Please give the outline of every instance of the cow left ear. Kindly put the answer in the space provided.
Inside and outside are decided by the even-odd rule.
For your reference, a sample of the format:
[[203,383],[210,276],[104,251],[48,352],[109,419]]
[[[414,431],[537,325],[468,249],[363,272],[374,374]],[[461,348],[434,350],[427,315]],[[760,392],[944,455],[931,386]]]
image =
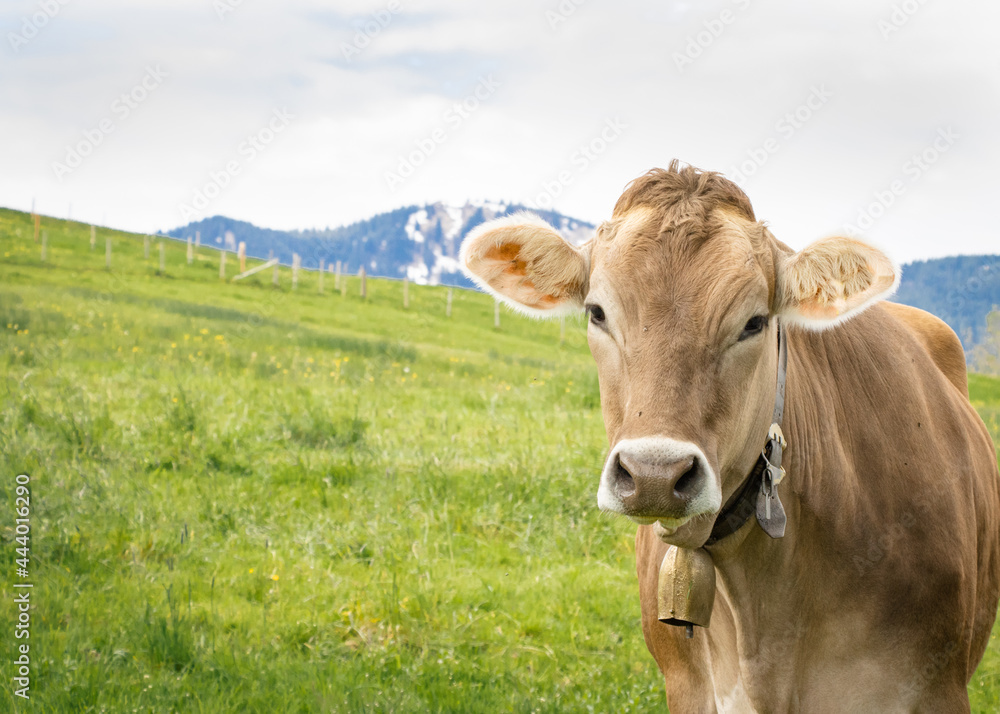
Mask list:
[[519,312],[534,317],[553,317],[581,310],[589,281],[589,252],[572,246],[552,227],[533,214],[519,213],[482,224],[468,234],[460,250],[460,259],[464,272],[480,287]]
[[901,272],[899,267],[880,250],[861,241],[844,237],[834,237],[819,241],[793,255],[778,267],[777,305],[775,310],[785,324],[795,324],[816,330],[826,329],[851,318],[873,304],[890,296],[898,288]]

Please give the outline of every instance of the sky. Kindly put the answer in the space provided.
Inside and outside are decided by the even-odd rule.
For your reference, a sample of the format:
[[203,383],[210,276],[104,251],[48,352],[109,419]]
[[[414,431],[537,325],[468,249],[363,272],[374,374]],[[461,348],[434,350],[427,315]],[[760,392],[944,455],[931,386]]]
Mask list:
[[217,213],[275,229],[338,227],[401,206],[436,202],[507,201],[556,210],[595,223],[606,219],[629,180],[675,159],[734,178],[779,239],[798,249],[827,235],[848,233],[867,238],[902,263],[944,255],[1000,253],[995,204],[1000,156],[1000,3],[980,0],[845,0],[820,4],[777,0],[714,0],[696,3],[589,0],[425,0],[287,0],[6,0],[0,7],[0,205],[142,232],[164,231]]

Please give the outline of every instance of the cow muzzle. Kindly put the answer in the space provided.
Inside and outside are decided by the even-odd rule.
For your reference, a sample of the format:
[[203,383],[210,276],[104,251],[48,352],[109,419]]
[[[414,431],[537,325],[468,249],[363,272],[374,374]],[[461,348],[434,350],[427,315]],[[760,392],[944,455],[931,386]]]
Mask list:
[[603,510],[622,514],[641,524],[649,524],[658,521],[664,529],[676,529],[696,516],[716,513],[721,508],[721,492],[715,473],[701,449],[693,443],[679,441],[664,437],[643,437],[622,440],[613,448],[604,467],[598,493],[598,506]]

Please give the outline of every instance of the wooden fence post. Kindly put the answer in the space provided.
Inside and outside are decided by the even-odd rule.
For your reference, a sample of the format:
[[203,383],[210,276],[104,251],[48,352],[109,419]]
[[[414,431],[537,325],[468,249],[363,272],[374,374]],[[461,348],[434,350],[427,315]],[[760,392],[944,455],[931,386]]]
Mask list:
[[144,242],[144,260],[148,261],[149,257],[149,238],[148,234],[143,236]]
[[272,283],[274,287],[279,287],[279,274],[280,264],[276,263],[274,266],[273,271]]
[[403,284],[403,305],[404,309],[409,309],[409,281],[408,277],[404,277]]
[[219,275],[220,279],[225,279],[226,269],[226,250],[223,248],[220,252],[220,270]]
[[297,289],[298,277],[298,272],[301,262],[300,256],[293,252],[292,271],[292,288],[293,290]]
[[96,227],[91,224],[90,231],[90,247],[91,251],[94,251],[96,246]]
[[495,301],[494,320],[494,327],[498,329],[500,326],[500,304],[499,300]]
[[242,273],[240,273],[233,278],[231,282],[235,282],[251,276],[277,265],[277,260],[273,259],[270,261],[262,263]]
[[195,238],[195,248],[196,250],[200,248],[201,243],[200,238],[200,231],[196,231]]
[[361,285],[360,288],[360,295],[362,299],[367,299],[367,278],[365,268],[362,266],[359,271],[359,276]]
[[47,230],[42,230],[41,256],[41,261],[45,262],[47,258]]
[[246,272],[246,244],[244,241],[240,241],[238,248],[238,252],[240,267],[240,273]]
[[159,271],[160,275],[165,274],[165,242],[161,240],[159,243]]
[[346,274],[340,276],[339,280],[341,296],[346,298],[347,290],[347,286],[348,280]]
[[112,240],[110,236],[106,236],[106,269],[111,269],[112,249]]
[[193,263],[193,245],[191,236],[187,236],[187,253],[186,257],[188,266]]
[[336,263],[336,272],[335,276],[334,289],[336,290],[340,288],[341,277],[342,261],[338,260]]
[[449,287],[447,290],[446,307],[446,317],[450,318],[452,313],[452,309],[453,289]]
[[318,284],[318,294],[321,295],[323,294],[323,281],[325,269],[325,261],[321,258],[319,263]]

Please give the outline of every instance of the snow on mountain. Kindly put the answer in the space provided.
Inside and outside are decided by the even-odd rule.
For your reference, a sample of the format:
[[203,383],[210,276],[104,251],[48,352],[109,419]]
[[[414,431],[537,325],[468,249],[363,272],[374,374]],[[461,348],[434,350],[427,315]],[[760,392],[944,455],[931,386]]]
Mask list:
[[[461,206],[438,202],[414,211],[407,221],[407,233],[414,242],[422,243],[425,236],[435,236],[430,245],[430,255],[425,251],[415,254],[412,262],[406,266],[406,275],[415,282],[440,283],[462,273],[457,259],[462,239],[471,229],[484,222],[494,218],[525,210],[522,206],[513,206],[504,202],[485,201],[475,202],[470,201]],[[578,243],[588,240],[593,230],[592,225],[552,212],[543,212],[542,217],[558,228],[571,242]]]
[[410,215],[405,228],[407,235],[416,243],[424,243],[424,235],[415,227],[419,224],[426,224],[427,220],[427,212],[424,208]]
[[463,214],[462,207],[449,205],[442,205],[445,215],[443,218],[443,227],[445,239],[452,240],[459,234],[463,221]]

